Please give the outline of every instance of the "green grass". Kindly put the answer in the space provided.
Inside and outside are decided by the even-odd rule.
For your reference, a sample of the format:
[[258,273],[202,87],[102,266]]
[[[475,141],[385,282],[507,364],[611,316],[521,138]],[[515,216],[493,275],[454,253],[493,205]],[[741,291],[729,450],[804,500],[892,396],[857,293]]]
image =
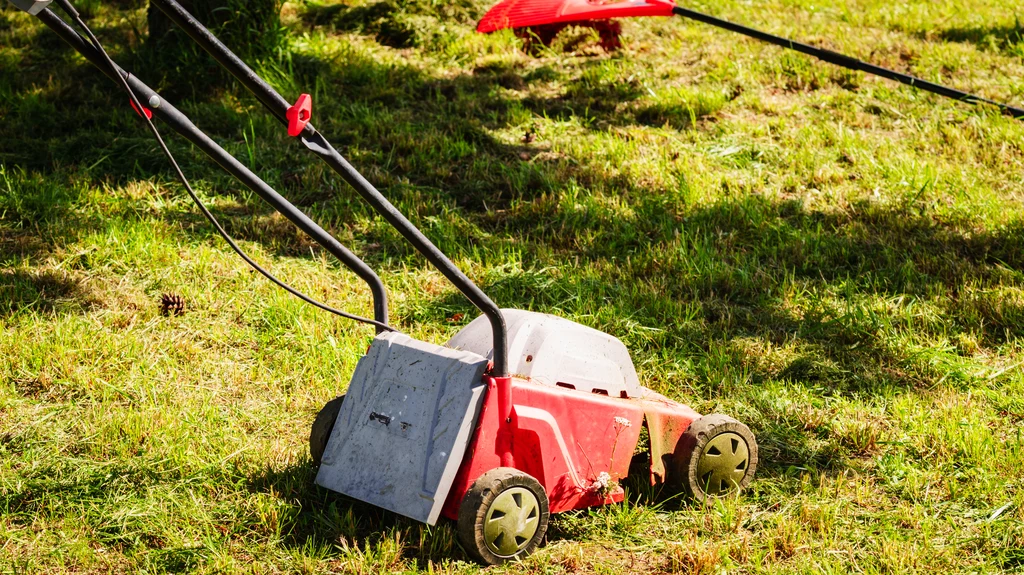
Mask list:
[[[357,166],[501,305],[556,313],[615,335],[628,345],[644,384],[707,413],[727,412],[750,424],[762,445],[759,475],[745,495],[706,508],[632,485],[628,504],[556,517],[546,546],[527,561],[492,571],[514,573],[875,573],[1024,571],[1024,123],[678,19],[624,22],[624,51],[606,55],[587,30],[569,30],[553,49],[526,54],[512,35],[477,36],[471,29],[487,2],[423,2],[286,3],[287,41],[259,69],[288,96],[313,93],[315,122]],[[30,18],[7,7],[0,10],[0,573],[300,573],[473,572],[446,522],[430,528],[316,488],[305,442],[315,412],[344,388],[372,330],[328,317],[276,290],[236,258],[191,205],[118,89]],[[390,289],[395,324],[417,338],[442,342],[476,315],[469,305],[343,184],[287,137],[253,99],[234,86],[198,77],[194,86],[174,84],[190,70],[160,70],[144,44],[145,10],[128,2],[89,2],[86,12],[119,60],[164,92],[200,125],[378,269]],[[695,7],[1002,100],[1024,104],[1024,12],[999,1],[725,1]],[[179,138],[170,143],[195,185],[243,246],[285,279],[336,306],[369,315],[368,289]],[[188,304],[183,316],[162,317],[157,306],[162,293],[180,293]]]

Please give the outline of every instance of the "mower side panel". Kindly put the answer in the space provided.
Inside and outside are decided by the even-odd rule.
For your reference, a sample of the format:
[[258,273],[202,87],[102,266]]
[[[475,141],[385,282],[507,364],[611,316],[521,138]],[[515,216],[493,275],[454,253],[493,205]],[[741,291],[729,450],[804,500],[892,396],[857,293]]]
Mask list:
[[472,435],[486,390],[482,379],[489,360],[470,352],[453,350],[415,340],[404,335],[391,332],[377,336],[364,357],[360,359],[326,448],[316,481],[321,486],[426,523],[434,524],[439,516]]
[[700,415],[688,406],[680,404],[648,389],[641,401],[644,411],[645,423],[648,427],[651,459],[650,477],[651,485],[670,481],[676,465],[675,460],[680,438]]
[[[623,500],[623,490],[614,482],[628,475],[630,461],[637,443],[644,418],[643,405],[639,402],[533,383],[515,379],[512,384],[513,413],[511,426],[514,466],[537,479],[546,489],[551,513],[595,506]],[[459,505],[472,483],[484,473],[501,465],[498,443],[499,422],[496,390],[490,385],[474,439],[456,478],[443,511],[446,517],[457,518]],[[608,473],[611,482],[604,489],[598,480],[602,472]]]

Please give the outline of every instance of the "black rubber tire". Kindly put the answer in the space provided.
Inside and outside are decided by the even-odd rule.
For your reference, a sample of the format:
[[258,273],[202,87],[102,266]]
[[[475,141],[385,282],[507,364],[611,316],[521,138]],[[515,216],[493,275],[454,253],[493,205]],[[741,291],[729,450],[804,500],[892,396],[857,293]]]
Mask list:
[[[744,489],[750,484],[756,471],[758,460],[758,450],[756,439],[747,426],[728,416],[720,414],[715,414],[697,418],[680,439],[676,457],[677,475],[688,495],[699,501],[704,502],[710,498],[728,495]],[[701,461],[706,449],[710,451],[709,445],[717,438],[727,434],[729,438],[722,438],[716,443],[723,443],[727,449],[725,455],[731,458],[728,466],[721,472],[701,469]],[[712,480],[719,482],[718,489],[708,489],[711,493],[706,492],[705,488]],[[733,454],[727,453],[730,446]],[[735,462],[743,461],[738,466]]]
[[[549,502],[543,486],[531,476],[513,468],[496,468],[484,474],[475,481],[465,496],[460,506],[457,527],[458,538],[462,546],[472,558],[485,565],[497,565],[523,558],[534,552],[544,539],[549,522]],[[514,488],[522,488],[532,492],[536,500],[538,521],[536,530],[527,542],[522,543],[513,554],[497,554],[485,541],[485,526],[490,508],[501,494]]]
[[326,447],[327,442],[332,432],[343,402],[346,395],[343,394],[327,402],[317,415],[311,427],[309,442],[310,454],[314,465],[319,467]]

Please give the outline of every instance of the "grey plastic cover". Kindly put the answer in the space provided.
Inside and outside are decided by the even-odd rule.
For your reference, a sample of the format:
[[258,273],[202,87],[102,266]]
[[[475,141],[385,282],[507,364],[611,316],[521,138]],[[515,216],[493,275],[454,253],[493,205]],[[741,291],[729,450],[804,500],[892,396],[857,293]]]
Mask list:
[[316,481],[321,486],[431,525],[436,523],[474,430],[486,389],[482,378],[489,360],[472,352],[454,350],[416,340],[402,334],[390,332],[376,336],[367,353],[358,363],[337,420],[327,444]]
[[[643,397],[647,391],[640,385],[635,368],[625,345],[615,337],[586,326],[553,315],[514,309],[501,309],[506,322],[508,338],[508,359],[510,372],[533,382],[551,386],[561,385],[584,391],[620,397]],[[481,315],[457,333],[446,345],[451,348],[470,351],[486,357],[493,357],[493,346],[489,320]]]
[[17,8],[27,12],[32,15],[36,15],[48,6],[52,0],[8,0]]

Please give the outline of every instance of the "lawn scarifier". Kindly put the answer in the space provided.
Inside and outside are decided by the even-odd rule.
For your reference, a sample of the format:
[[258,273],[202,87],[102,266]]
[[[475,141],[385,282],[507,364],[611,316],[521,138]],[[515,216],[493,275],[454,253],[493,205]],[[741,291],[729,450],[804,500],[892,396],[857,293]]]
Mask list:
[[[649,431],[649,481],[674,485],[700,500],[735,492],[750,484],[758,462],[757,440],[745,425],[725,415],[702,415],[641,385],[628,351],[615,337],[556,316],[520,310],[501,309],[342,157],[312,125],[312,99],[304,93],[292,106],[174,0],[151,2],[241,81],[302,144],[336,171],[483,313],[442,346],[414,340],[388,325],[387,293],[379,277],[360,259],[206,135],[168,101],[113,62],[68,0],[56,1],[86,35],[81,35],[42,2],[16,1],[15,5],[35,16],[127,91],[132,107],[151,129],[194,201],[239,256],[278,285],[317,307],[376,327],[377,335],[355,369],[347,394],[330,401],[317,416],[310,431],[310,453],[318,468],[318,485],[432,525],[443,516],[456,521],[459,540],[470,555],[485,564],[498,564],[525,556],[542,544],[550,514],[623,501],[625,491],[617,482],[628,474],[643,426]],[[374,298],[374,320],[329,308],[281,282],[245,255],[199,200],[154,126],[154,117],[164,121],[323,246],[369,285]]]
[[489,33],[503,29],[543,28],[551,25],[590,24],[615,18],[677,15],[731,31],[785,48],[791,49],[839,66],[876,75],[959,101],[975,104],[981,103],[997,107],[1002,112],[1015,118],[1024,119],[1024,109],[1016,107],[872,64],[832,51],[816,47],[761,31],[676,5],[673,0],[502,0],[491,8],[478,23],[477,32]]

